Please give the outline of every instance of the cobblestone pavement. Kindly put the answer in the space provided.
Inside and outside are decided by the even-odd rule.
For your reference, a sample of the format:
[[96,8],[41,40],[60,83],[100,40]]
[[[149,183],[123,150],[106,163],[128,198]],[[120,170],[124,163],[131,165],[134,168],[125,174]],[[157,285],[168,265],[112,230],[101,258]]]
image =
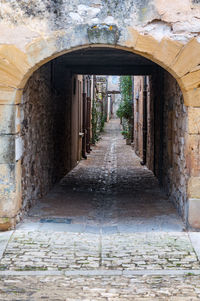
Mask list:
[[35,300],[53,300],[84,301],[89,300],[93,301],[104,300],[114,301],[153,300],[172,300],[176,301],[195,300],[199,300],[200,296],[200,280],[199,276],[186,276],[182,277],[178,276],[136,276],[106,276],[96,277],[92,276],[86,277],[48,276],[44,277],[38,276],[33,277],[28,276],[16,277],[4,277],[4,286],[0,285],[0,300],[24,300],[28,301]]
[[130,146],[126,145],[124,140],[120,132],[120,126],[118,120],[112,120],[106,127],[102,139],[89,155],[87,160],[82,160],[79,165],[75,168],[44,198],[33,207],[29,214],[33,218],[49,217],[68,218],[71,224],[77,224],[101,226],[115,226],[119,227],[127,225],[130,231],[158,231],[162,230],[169,231],[181,231],[184,227],[182,221],[178,216],[174,207],[163,192],[159,188],[157,180],[147,168],[141,166],[140,161]]
[[12,236],[2,258],[0,270],[13,270],[17,271],[32,270],[77,270],[81,269],[85,270],[100,269],[118,270],[125,269],[131,270],[150,269],[172,269],[195,270],[200,268],[199,263],[188,236],[186,233],[152,233],[106,234],[104,235],[85,233],[55,232],[51,231],[21,231],[17,230]]
[[92,153],[71,172],[44,198],[36,203],[22,223],[18,225],[16,230],[0,233],[0,300],[71,300],[76,301],[89,300],[93,301],[97,300],[200,300],[200,233],[186,232],[183,224],[174,207],[159,188],[156,179],[148,169],[140,165],[139,160],[129,145],[128,147],[121,136],[118,122],[114,120],[107,125],[101,141],[93,149]]

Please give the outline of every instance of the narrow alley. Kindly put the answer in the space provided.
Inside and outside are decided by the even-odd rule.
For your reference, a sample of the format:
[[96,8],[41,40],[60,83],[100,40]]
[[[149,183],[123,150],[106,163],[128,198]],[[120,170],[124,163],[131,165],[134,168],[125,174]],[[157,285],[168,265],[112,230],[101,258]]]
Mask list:
[[17,226],[16,230],[0,233],[0,300],[60,300],[75,301],[90,300],[94,301],[103,300],[114,301],[121,300],[200,300],[200,259],[199,232],[186,232],[184,225],[173,205],[159,187],[158,182],[152,172],[140,164],[140,159],[135,154],[131,146],[127,145],[121,134],[121,127],[118,119],[112,119],[106,125],[101,139],[88,156],[87,160],[83,160],[69,173],[44,197],[33,206],[23,221]]
[[54,189],[41,200],[36,203],[29,213],[30,218],[44,221],[49,218],[66,219],[72,228],[75,225],[81,225],[84,231],[92,231],[99,232],[99,230],[117,232],[123,229],[129,231],[171,231],[181,231],[184,227],[180,217],[178,217],[177,212],[173,205],[159,188],[157,178],[145,167],[140,164],[141,159],[137,157],[129,145],[126,144],[121,133],[121,127],[118,119],[112,119],[106,126],[102,137],[97,146],[92,146],[93,150],[87,160],[83,160],[56,185]]
[[200,301],[200,21],[200,0],[49,0],[0,0],[0,7],[0,301],[146,301]]

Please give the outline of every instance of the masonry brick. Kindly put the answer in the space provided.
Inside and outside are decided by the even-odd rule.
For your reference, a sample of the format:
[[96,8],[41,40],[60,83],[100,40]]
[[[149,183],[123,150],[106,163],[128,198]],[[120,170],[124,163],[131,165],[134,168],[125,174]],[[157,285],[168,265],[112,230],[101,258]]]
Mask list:
[[200,42],[198,42],[198,40],[194,38],[195,39],[190,40],[190,42],[184,47],[183,48],[180,53],[177,57],[175,64],[173,65],[173,69],[180,77],[191,71],[192,71],[192,69],[199,65],[200,61]]
[[200,177],[191,177],[189,180],[188,185],[188,189],[189,197],[192,198],[199,198],[200,184]]
[[187,135],[187,139],[186,141],[187,145],[186,160],[187,167],[189,172],[192,177],[199,177],[200,175],[200,135],[193,134],[195,135]]
[[188,133],[191,134],[200,134],[200,108],[189,107],[188,110]]

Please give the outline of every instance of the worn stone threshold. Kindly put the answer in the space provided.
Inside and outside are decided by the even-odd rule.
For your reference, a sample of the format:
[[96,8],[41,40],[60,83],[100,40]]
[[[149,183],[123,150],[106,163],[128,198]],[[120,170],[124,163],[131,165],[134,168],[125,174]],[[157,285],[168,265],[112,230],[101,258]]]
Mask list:
[[165,270],[75,270],[61,271],[57,270],[37,271],[9,271],[11,270],[4,271],[0,271],[0,276],[87,276],[85,277],[94,276],[146,276],[152,276],[157,275],[164,276],[169,275],[191,276],[196,276],[194,275],[200,276],[200,269],[198,270],[177,270],[167,269]]

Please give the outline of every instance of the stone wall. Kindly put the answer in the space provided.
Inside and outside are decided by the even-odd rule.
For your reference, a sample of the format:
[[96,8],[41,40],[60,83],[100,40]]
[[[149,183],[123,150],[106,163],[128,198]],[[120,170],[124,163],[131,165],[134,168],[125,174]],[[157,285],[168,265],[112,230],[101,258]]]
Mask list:
[[134,76],[134,136],[134,148],[136,153],[141,159],[142,161],[143,157],[143,97],[144,81],[143,76]]
[[[14,0],[2,0],[0,4],[0,112],[1,119],[0,126],[1,137],[0,142],[0,229],[6,223],[7,228],[14,225],[16,216],[21,208],[21,161],[18,155],[19,133],[19,119],[16,113],[18,109],[25,84],[34,70],[63,53],[86,46],[99,47],[99,44],[115,48],[122,49],[139,54],[157,63],[172,74],[178,81],[184,95],[184,102],[188,109],[188,130],[185,148],[189,175],[187,196],[188,200],[188,220],[191,226],[200,228],[200,153],[199,149],[200,141],[199,121],[200,111],[200,40],[199,36],[200,30],[200,6],[198,0],[168,0],[166,6],[166,0],[58,0],[24,0],[20,1]],[[162,153],[157,146],[154,150],[161,159],[156,166],[159,178],[162,178]],[[8,120],[14,119],[13,125],[17,125],[14,132],[7,126]],[[163,136],[159,135],[156,139],[158,145]],[[162,116],[157,113],[157,117]]]
[[[145,162],[148,168],[154,172],[161,185],[174,203],[183,217],[187,220],[187,186],[188,174],[185,155],[185,145],[186,143],[185,136],[187,132],[187,107],[184,106],[183,96],[177,81],[167,72],[160,68],[147,79],[146,107],[147,117],[146,156]],[[145,151],[143,147],[145,133],[143,129],[144,121],[144,76],[134,76],[134,148],[139,157],[143,160]]]
[[185,136],[187,132],[187,109],[184,105],[183,95],[177,82],[170,74],[165,71],[164,74],[164,109],[163,120],[164,124],[163,129],[163,137],[164,135],[163,144],[163,185],[170,197],[176,205],[181,215],[185,218],[187,217],[185,215],[187,210],[186,206],[187,202],[187,179],[188,175],[187,170],[185,154]]
[[71,109],[71,145],[73,149],[70,158],[71,161],[70,166],[71,169],[76,165],[79,160],[80,162],[82,151],[82,138],[83,137],[78,134],[83,132],[83,86],[82,75],[74,75],[72,79],[73,79],[73,85],[72,92],[73,90]]
[[151,88],[150,83],[150,78],[148,75],[147,80],[147,87],[146,85],[147,92],[147,96],[146,94],[147,100],[147,123],[146,121],[147,127],[147,140],[146,159],[146,164],[149,169],[153,171],[154,169],[154,155],[155,141],[154,143],[155,137],[154,133],[155,129],[155,125],[153,121],[154,119],[154,102],[152,101],[153,97]]
[[70,90],[70,77],[65,70],[62,71],[60,66],[54,62],[46,64],[34,73],[28,82],[24,90],[23,99],[21,106],[21,136],[23,143],[22,170],[22,192],[23,208],[29,206],[33,201],[47,193],[54,183],[60,179],[71,167],[70,155],[71,151],[70,141],[71,137],[70,120]]
[[[165,0],[108,0],[61,0],[57,1],[53,0],[19,0],[1,0],[0,11],[0,31],[8,30],[9,34],[1,34],[0,39],[0,43],[8,43],[8,36],[10,44],[17,44],[22,50],[26,43],[41,36],[48,37],[50,32],[55,31],[66,30],[67,38],[73,41],[75,32],[79,32],[80,40],[87,31],[87,26],[93,26],[97,24],[102,24],[115,25],[119,28],[118,35],[120,39],[126,36],[124,28],[130,26],[137,27],[141,33],[149,34],[160,40],[164,37],[169,37],[175,40],[184,42],[193,37],[200,31],[199,16],[200,9],[199,6],[199,0],[168,0],[167,5]],[[73,25],[78,29],[73,32]],[[16,28],[16,32],[12,29]]]

